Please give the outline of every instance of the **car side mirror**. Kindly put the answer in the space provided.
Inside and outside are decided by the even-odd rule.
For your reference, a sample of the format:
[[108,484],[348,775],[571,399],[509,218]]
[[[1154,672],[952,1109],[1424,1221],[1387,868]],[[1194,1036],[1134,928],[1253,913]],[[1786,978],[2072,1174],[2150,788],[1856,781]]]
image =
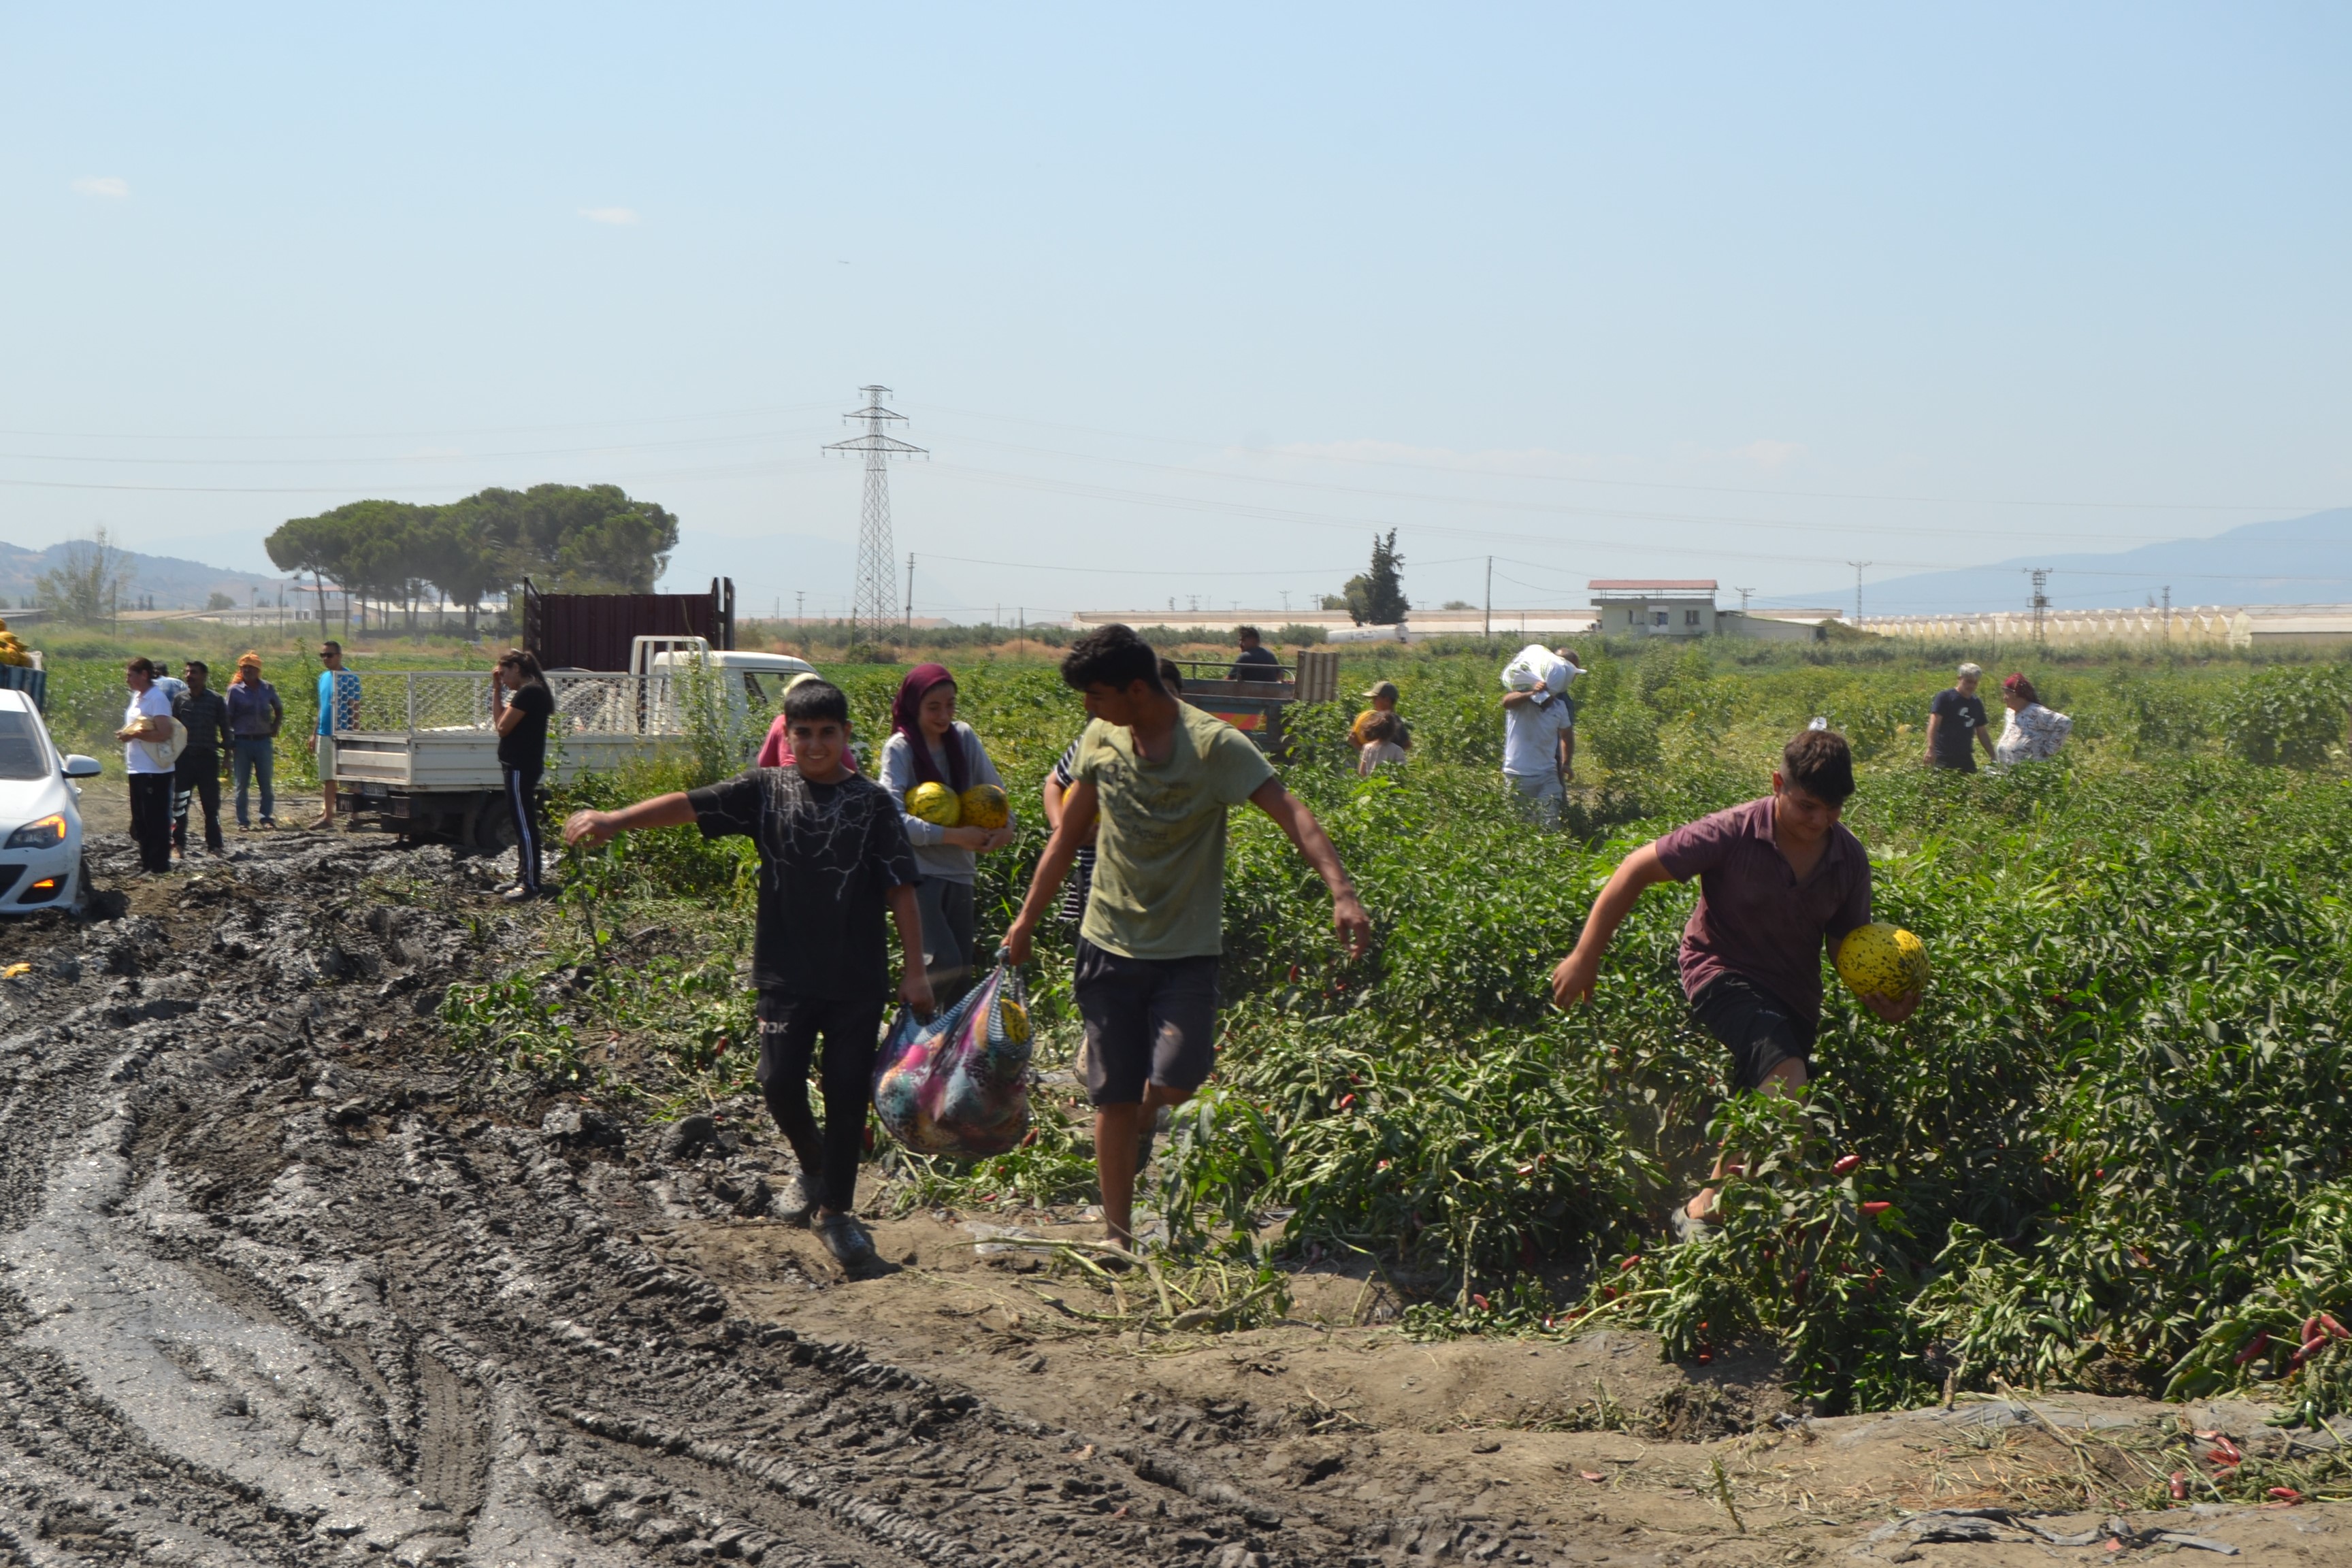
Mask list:
[[98,760],[89,755],[78,754],[67,754],[63,761],[63,774],[68,778],[87,778],[100,776],[103,772],[103,764]]

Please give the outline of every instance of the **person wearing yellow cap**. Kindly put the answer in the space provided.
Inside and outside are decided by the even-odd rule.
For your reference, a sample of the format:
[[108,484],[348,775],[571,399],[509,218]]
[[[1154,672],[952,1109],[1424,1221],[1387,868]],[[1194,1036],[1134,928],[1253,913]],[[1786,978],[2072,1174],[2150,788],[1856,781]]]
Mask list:
[[236,821],[241,830],[249,828],[248,804],[250,784],[257,773],[259,784],[259,823],[264,829],[274,829],[274,778],[275,740],[283,722],[283,707],[273,686],[263,678],[261,658],[250,650],[237,659],[236,677],[225,692],[232,745],[232,768]]

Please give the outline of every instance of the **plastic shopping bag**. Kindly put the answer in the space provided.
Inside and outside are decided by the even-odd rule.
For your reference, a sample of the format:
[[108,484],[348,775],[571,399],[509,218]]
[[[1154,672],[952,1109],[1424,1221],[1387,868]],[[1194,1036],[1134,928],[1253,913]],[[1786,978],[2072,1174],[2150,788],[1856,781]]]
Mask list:
[[1001,964],[978,986],[945,1013],[923,1020],[903,1008],[879,1053],[873,1091],[875,1107],[890,1135],[912,1152],[977,1158],[1003,1152],[1016,1146],[1030,1130],[1028,1083],[1032,1043],[1018,973]]
[[1539,644],[1532,644],[1522,649],[1504,668],[1501,680],[1506,689],[1517,692],[1530,692],[1546,688],[1555,695],[1566,691],[1570,667],[1552,650]]

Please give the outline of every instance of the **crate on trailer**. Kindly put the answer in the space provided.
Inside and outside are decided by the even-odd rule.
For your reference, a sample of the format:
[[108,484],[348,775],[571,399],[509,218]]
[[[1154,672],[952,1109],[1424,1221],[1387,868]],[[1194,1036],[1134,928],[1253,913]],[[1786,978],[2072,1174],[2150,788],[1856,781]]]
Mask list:
[[27,692],[37,709],[46,712],[47,679],[40,655],[35,652],[31,657],[36,661],[30,666],[0,665],[0,689],[15,689]]

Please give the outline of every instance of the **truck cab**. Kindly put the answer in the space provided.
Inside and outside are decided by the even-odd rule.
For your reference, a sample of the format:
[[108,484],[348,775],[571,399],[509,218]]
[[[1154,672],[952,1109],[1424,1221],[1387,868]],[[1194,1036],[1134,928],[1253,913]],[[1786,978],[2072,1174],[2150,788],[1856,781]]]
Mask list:
[[739,723],[756,714],[779,711],[784,689],[797,674],[816,674],[814,665],[789,655],[731,649],[713,649],[702,637],[637,637],[632,643],[631,673],[652,679],[656,688],[699,678],[715,679],[714,697],[725,704],[729,723]]

